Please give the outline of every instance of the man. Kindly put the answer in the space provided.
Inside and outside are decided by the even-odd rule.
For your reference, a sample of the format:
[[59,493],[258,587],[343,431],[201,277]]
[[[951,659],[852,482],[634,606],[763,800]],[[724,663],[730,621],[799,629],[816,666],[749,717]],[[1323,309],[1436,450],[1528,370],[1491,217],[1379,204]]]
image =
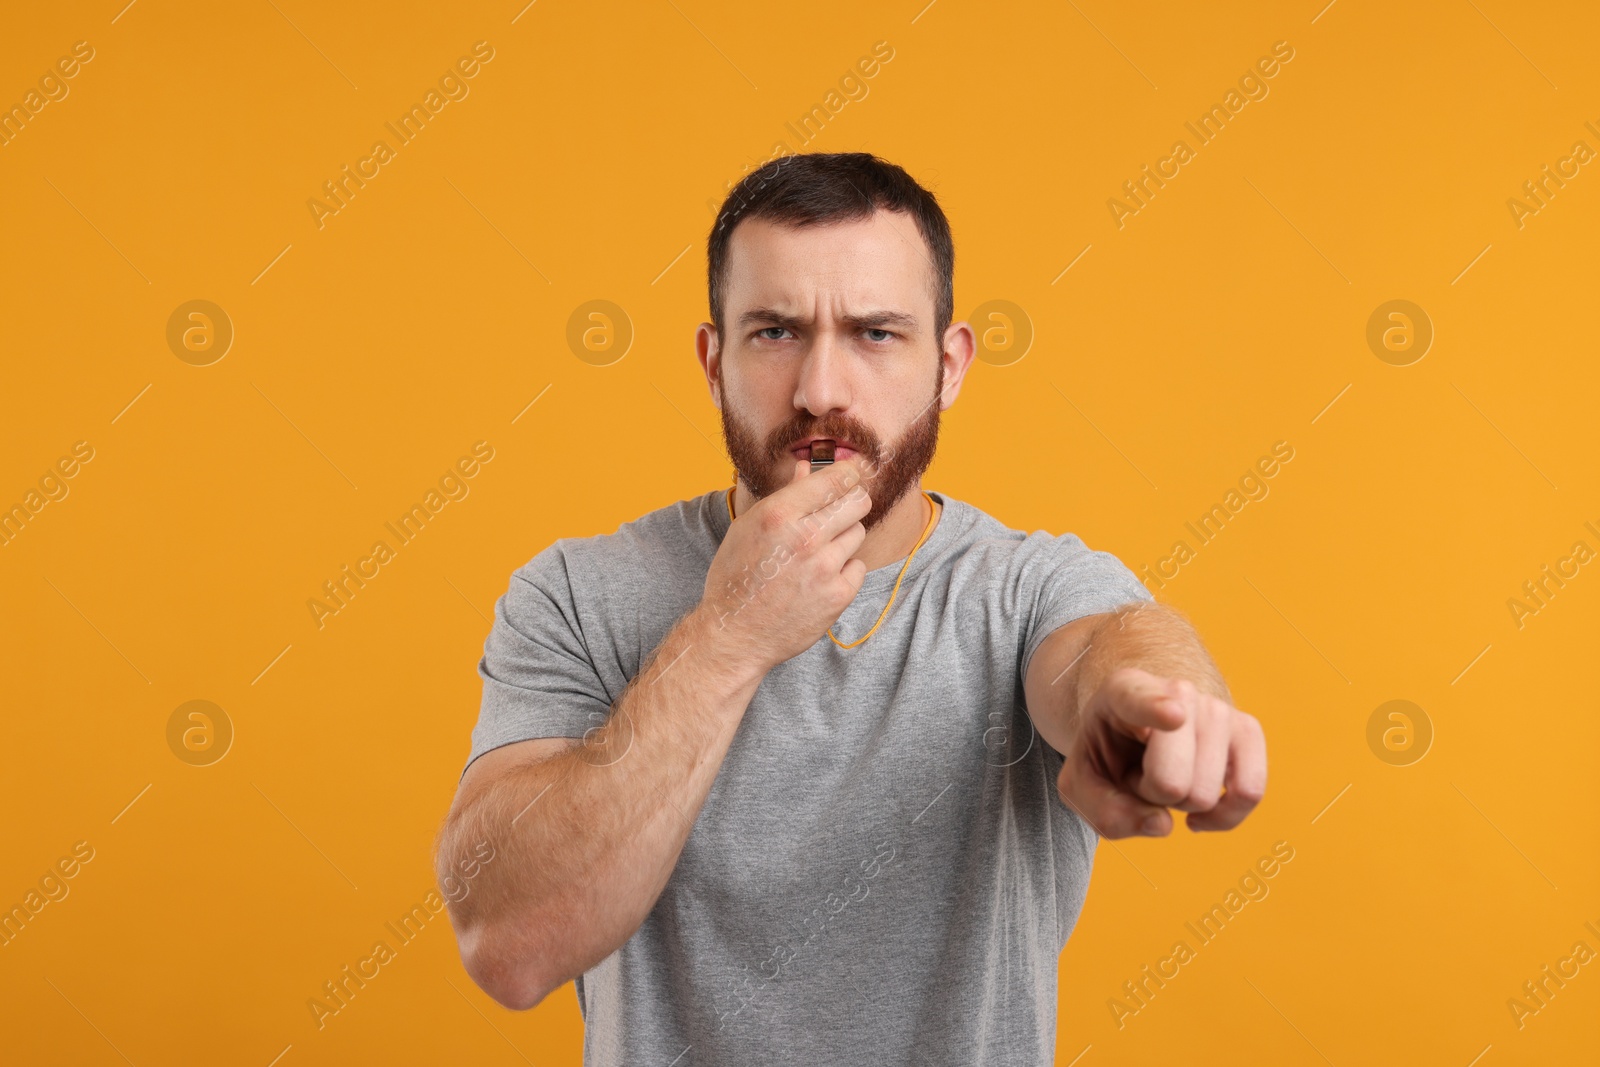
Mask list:
[[[863,153],[786,156],[751,174],[727,198],[708,242],[711,323],[699,326],[695,342],[736,472],[734,485],[650,513],[606,536],[558,540],[514,573],[478,665],[485,689],[469,760],[436,852],[466,971],[503,1006],[525,1010],[576,978],[589,1064],[1046,1064],[1054,1058],[1057,961],[1083,904],[1098,836],[1168,835],[1180,810],[1193,830],[1229,830],[1252,810],[1266,786],[1262,727],[1239,710],[1191,627],[1152,598],[1119,560],[1068,535],[1013,531],[970,504],[921,489],[943,411],[955,401],[975,352],[971,326],[952,322],[953,252],[948,223],[933,197],[899,168]],[[834,443],[834,462],[810,473],[817,440]]]

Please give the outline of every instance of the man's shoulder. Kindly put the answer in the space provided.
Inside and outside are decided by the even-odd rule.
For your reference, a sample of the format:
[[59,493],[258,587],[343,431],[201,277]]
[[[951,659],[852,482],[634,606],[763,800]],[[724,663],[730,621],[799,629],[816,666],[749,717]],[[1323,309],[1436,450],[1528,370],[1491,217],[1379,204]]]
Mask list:
[[622,523],[611,533],[558,537],[516,571],[519,577],[531,578],[559,573],[570,581],[576,575],[603,583],[621,580],[635,581],[643,575],[662,579],[680,571],[705,573],[720,538],[711,520],[710,505],[718,493],[712,492],[670,503]]
[[972,591],[986,591],[1007,600],[1035,597],[1051,582],[1063,578],[1069,586],[1115,581],[1125,589],[1139,585],[1123,562],[1112,552],[1090,548],[1078,534],[1071,532],[1054,533],[1042,528],[1029,530],[1013,527],[973,505],[939,493],[946,506],[945,518],[954,520],[952,534],[940,552],[943,566],[950,568],[959,584]]
[[1031,555],[1049,546],[1066,546],[1081,545],[1081,540],[1073,533],[1054,534],[1042,529],[1029,531],[1011,526],[975,505],[943,493],[936,493],[945,506],[942,522],[951,521],[955,529],[949,545],[956,557],[992,561],[998,561],[1017,555]]
[[1012,533],[1021,534],[1013,530],[1005,523],[977,505],[944,492],[934,491],[936,495],[945,506],[944,514],[953,520],[974,538],[1001,536]]

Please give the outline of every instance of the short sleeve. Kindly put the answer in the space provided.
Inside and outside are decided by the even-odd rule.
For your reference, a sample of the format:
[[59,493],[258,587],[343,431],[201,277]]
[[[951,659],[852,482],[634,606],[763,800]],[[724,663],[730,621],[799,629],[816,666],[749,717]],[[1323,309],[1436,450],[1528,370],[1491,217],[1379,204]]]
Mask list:
[[1084,616],[1108,612],[1131,602],[1153,600],[1152,595],[1120,559],[1108,552],[1089,549],[1074,533],[1054,536],[1039,530],[1029,535],[1018,547],[1021,603],[1032,606],[1023,628],[1019,678],[1025,681],[1033,653],[1054,630]]
[[558,540],[512,574],[508,590],[496,603],[495,618],[477,669],[483,685],[479,717],[471,737],[471,750],[466,766],[486,751],[519,741],[543,737],[580,737],[606,720],[612,701],[595,668],[582,634],[562,542]]

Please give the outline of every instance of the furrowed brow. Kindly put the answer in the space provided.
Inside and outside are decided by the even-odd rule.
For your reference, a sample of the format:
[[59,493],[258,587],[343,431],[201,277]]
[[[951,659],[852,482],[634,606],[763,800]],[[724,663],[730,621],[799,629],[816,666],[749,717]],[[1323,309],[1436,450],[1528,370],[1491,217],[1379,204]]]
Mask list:
[[741,331],[758,325],[764,328],[774,326],[796,329],[807,324],[806,321],[796,316],[783,313],[771,308],[759,307],[747,310],[738,317],[738,326]]
[[917,324],[916,318],[910,314],[888,310],[874,310],[851,316],[846,316],[845,321],[859,329],[882,328],[892,327],[911,332],[915,331]]
[[[915,316],[902,312],[883,309],[867,311],[842,317],[846,323],[856,329],[895,328],[913,333],[918,325]],[[742,330],[757,326],[779,326],[790,329],[811,325],[808,319],[780,312],[771,308],[751,308],[738,317],[738,328]]]

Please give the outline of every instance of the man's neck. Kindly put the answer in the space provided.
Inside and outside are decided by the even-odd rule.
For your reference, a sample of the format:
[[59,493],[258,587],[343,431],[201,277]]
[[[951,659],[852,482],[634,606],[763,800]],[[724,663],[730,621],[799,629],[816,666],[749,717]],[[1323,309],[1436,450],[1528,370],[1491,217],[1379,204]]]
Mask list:
[[[868,531],[861,545],[853,555],[862,560],[869,571],[906,559],[926,527],[932,537],[929,509],[933,506],[923,494],[919,481],[911,486],[877,525]],[[744,515],[756,502],[743,481],[739,479],[734,495],[735,515]],[[937,515],[931,525],[937,527]]]

